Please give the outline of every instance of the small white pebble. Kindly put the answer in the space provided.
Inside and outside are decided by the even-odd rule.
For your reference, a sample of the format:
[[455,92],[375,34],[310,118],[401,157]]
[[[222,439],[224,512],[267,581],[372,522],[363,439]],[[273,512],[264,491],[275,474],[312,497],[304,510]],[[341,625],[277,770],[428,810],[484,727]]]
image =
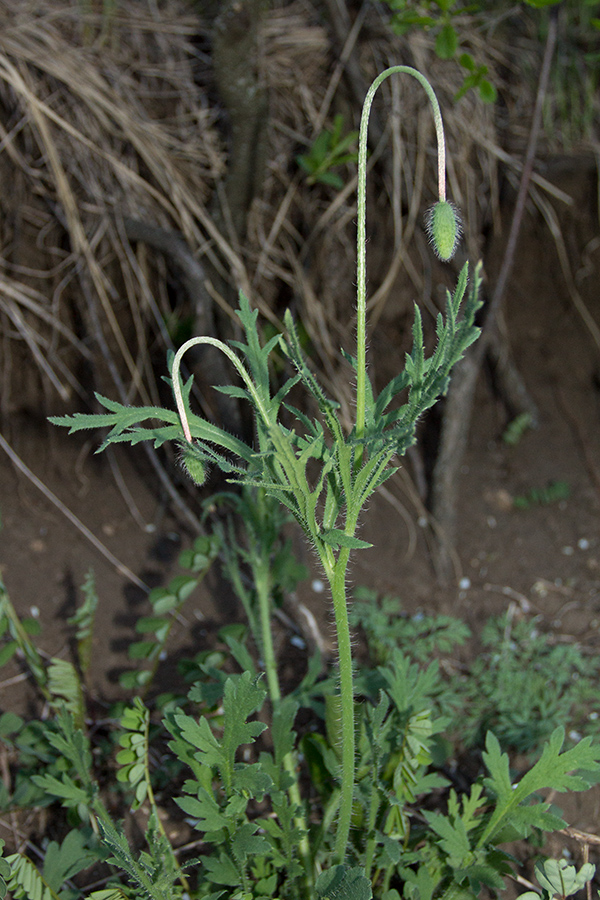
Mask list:
[[589,549],[590,545],[589,539],[585,538],[580,538],[577,543],[578,548],[581,550],[585,550]]
[[495,528],[497,524],[496,518],[493,516],[488,516],[487,519],[487,524],[489,528]]
[[321,579],[316,579],[312,581],[312,590],[316,593],[323,593],[325,585]]
[[471,586],[471,581],[468,577],[464,577],[460,579],[459,584],[459,588],[462,590],[468,590]]
[[32,606],[30,609],[30,613],[32,617],[32,618],[36,619],[39,618],[40,612],[39,608],[36,606]]
[[569,738],[572,740],[577,742],[581,740],[582,736],[580,733],[572,729],[569,733]]
[[427,517],[423,516],[422,516],[418,518],[417,523],[419,527],[423,528],[427,527],[428,523]]
[[305,649],[306,643],[302,637],[298,635],[293,635],[290,639],[290,643],[295,647],[299,649]]
[[166,651],[164,650],[160,652],[159,656],[159,660],[161,661],[165,661],[168,657],[168,655]]
[[563,546],[561,549],[561,553],[564,555],[568,556],[573,555],[574,551],[573,547],[566,545],[568,546]]
[[595,721],[597,720],[599,716],[598,712],[594,712],[596,711],[592,712],[591,712],[588,717],[590,721]]

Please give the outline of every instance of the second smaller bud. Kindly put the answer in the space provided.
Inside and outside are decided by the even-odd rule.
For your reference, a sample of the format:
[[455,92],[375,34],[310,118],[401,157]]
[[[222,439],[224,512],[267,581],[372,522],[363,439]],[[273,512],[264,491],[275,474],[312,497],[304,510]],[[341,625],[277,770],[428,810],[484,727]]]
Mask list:
[[205,483],[207,476],[206,465],[200,453],[194,448],[193,444],[182,443],[180,448],[181,452],[180,460],[184,469],[196,486],[200,487]]

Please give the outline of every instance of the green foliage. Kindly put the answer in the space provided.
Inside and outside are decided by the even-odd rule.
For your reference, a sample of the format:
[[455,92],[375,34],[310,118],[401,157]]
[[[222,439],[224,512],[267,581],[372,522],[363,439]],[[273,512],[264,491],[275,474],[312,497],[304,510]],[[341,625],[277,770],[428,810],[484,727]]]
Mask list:
[[[516,780],[498,740],[488,732],[483,758],[487,773],[460,796],[452,789],[447,795],[447,809],[430,801],[448,786],[436,769],[450,721],[441,699],[445,689],[431,654],[446,652],[466,639],[468,632],[457,620],[401,616],[397,603],[386,597],[379,612],[374,594],[365,591],[355,605],[355,616],[377,648],[379,665],[356,673],[356,689],[363,702],[357,705],[357,779],[350,856],[360,864],[334,865],[331,821],[340,797],[334,779],[339,771],[336,726],[306,735],[302,743],[312,781],[313,807],[322,810],[322,825],[310,829],[311,857],[321,870],[310,897],[356,900],[378,896],[393,900],[401,896],[418,899],[459,891],[477,894],[482,884],[500,891],[514,864],[499,845],[539,830],[550,831],[564,826],[557,812],[538,797],[548,791],[584,790],[600,776],[600,750],[587,738],[564,750],[564,731],[555,728],[536,765]],[[299,741],[293,725],[299,705],[293,697],[284,698],[274,711],[269,729],[264,721],[266,693],[259,676],[247,670],[220,679],[214,708],[198,716],[193,709],[207,694],[200,684],[193,685],[184,708],[167,707],[162,723],[170,734],[169,751],[188,774],[180,789],[168,791],[202,840],[202,856],[182,870],[162,828],[152,786],[152,757],[149,709],[137,697],[122,713],[118,731],[117,780],[133,790],[133,807],[150,806],[145,849],[134,851],[104,805],[93,773],[94,759],[89,741],[69,710],[57,705],[55,727],[45,729],[48,768],[33,776],[33,784],[83,822],[95,824],[102,841],[80,825],[48,846],[42,868],[20,855],[9,856],[0,874],[17,900],[52,900],[63,892],[65,881],[104,857],[128,883],[92,893],[89,900],[175,899],[186,892],[198,900],[277,897],[288,900],[306,896],[304,870],[297,857],[302,834],[288,786],[299,775],[283,763]],[[309,675],[298,696],[328,699],[331,683]],[[566,896],[573,885],[589,877],[588,868],[575,875],[561,864],[557,874],[548,862],[547,879],[562,877]],[[0,719],[0,730],[8,739],[24,730],[20,717],[7,714]],[[523,635],[498,622],[489,648],[497,646],[499,634],[519,640]],[[535,652],[531,660],[515,664],[530,673],[535,667]],[[185,559],[199,566],[195,546]],[[264,524],[267,535],[278,517]],[[558,669],[561,664],[553,657],[548,667]],[[271,750],[261,746],[267,733]],[[240,500],[256,515],[247,497]],[[275,508],[259,507],[263,516]]]
[[63,900],[65,895],[62,890],[64,883],[97,862],[103,854],[91,829],[78,830],[72,829],[60,844],[56,841],[50,841],[45,848],[43,867],[41,872],[26,855],[15,853],[0,862],[0,868],[3,864],[9,869],[5,876],[9,887],[15,900]]
[[[560,53],[553,64],[552,95],[546,104],[545,115],[548,133],[568,145],[592,130],[596,112],[596,97],[598,86],[598,59],[600,55],[600,45],[597,32],[600,27],[595,0],[566,0],[562,4],[563,21]],[[454,99],[459,101],[469,90],[476,90],[484,103],[494,103],[497,99],[497,88],[490,79],[487,65],[477,61],[467,49],[470,30],[490,26],[491,12],[495,19],[503,12],[510,16],[511,7],[510,3],[491,5],[480,1],[468,3],[456,0],[384,0],[390,10],[389,27],[400,36],[415,28],[430,31],[435,35],[434,49],[438,57],[458,64],[464,72],[463,82]],[[527,14],[542,36],[545,19],[543,11],[559,4],[559,0],[526,0],[526,6],[518,12],[519,21]]]
[[[363,590],[354,606],[353,621],[361,624],[379,664],[356,674],[356,690],[365,700],[357,708],[357,774],[351,854],[360,866],[333,866],[331,822],[339,801],[337,727],[304,737],[302,745],[315,792],[322,806],[322,826],[310,830],[311,857],[322,870],[314,885],[314,897],[346,898],[379,896],[397,900],[402,884],[406,898],[477,892],[482,884],[500,891],[513,863],[498,845],[538,830],[554,830],[564,824],[553,809],[536,798],[541,791],[582,790],[598,777],[600,752],[587,738],[563,751],[563,731],[556,728],[536,765],[515,782],[498,739],[488,733],[483,757],[488,777],[473,784],[463,797],[450,790],[446,813],[422,805],[446,787],[435,766],[443,762],[445,733],[451,726],[447,690],[430,656],[448,653],[468,638],[468,629],[456,619],[402,615],[398,602]],[[268,727],[262,721],[266,694],[254,670],[227,677],[207,665],[204,677],[217,677],[216,710],[197,717],[190,711],[168,707],[162,722],[171,735],[170,753],[190,774],[173,799],[196,828],[203,843],[202,858],[191,865],[196,874],[192,895],[200,900],[273,897],[291,900],[304,895],[304,872],[296,854],[302,835],[289,787],[297,772],[282,765],[299,740],[293,728],[298,702],[289,696],[275,709],[269,731],[272,753],[255,746]],[[97,823],[104,851],[127,880],[129,897],[158,899],[180,897],[188,882],[161,827],[152,787],[149,711],[138,698],[121,714],[117,779],[132,788],[135,806],[151,804],[144,851],[135,854],[100,799],[89,740],[76,723],[77,707],[65,708],[73,690],[53,688],[56,678],[50,675],[39,684],[50,691],[56,711],[55,728],[44,727],[46,754],[31,779],[33,785],[84,822]],[[524,687],[507,680],[486,692],[485,672],[525,671],[531,684],[538,669],[542,672],[538,688],[563,671],[564,684],[572,683],[572,647],[557,645],[514,622],[509,629],[505,621],[489,625],[483,636],[493,661],[485,660],[462,714],[475,709],[475,696],[484,696],[491,707],[502,709],[503,720],[495,724],[505,746],[515,740],[505,729],[516,691],[524,696]],[[102,856],[80,828],[68,831],[62,843],[50,844],[42,869],[23,857],[11,857],[10,888],[17,897],[51,900],[61,891],[64,881]],[[279,552],[276,537],[283,521],[277,507],[248,490],[224,501],[242,517],[247,532],[242,560],[256,576]],[[316,710],[319,691],[326,701],[332,684],[309,675],[298,693]],[[211,545],[200,542],[180,559],[198,573],[206,570]],[[8,740],[19,739],[25,727],[19,717],[7,714],[0,719],[0,729]],[[232,541],[223,559],[237,559],[240,534],[225,526],[215,546]],[[543,718],[547,729],[568,715],[566,706],[552,714],[547,704]],[[124,893],[117,886],[92,895],[93,900],[122,900]],[[280,583],[294,586],[295,574],[287,546],[281,572],[291,571]],[[164,594],[168,606],[177,601],[177,584],[185,593],[189,586],[184,576]],[[209,692],[198,683],[191,688],[189,703],[204,703]],[[230,640],[234,657],[245,661],[240,644]],[[581,682],[590,678],[592,669],[580,668]],[[502,708],[501,696],[511,697],[510,710]],[[512,663],[506,654],[523,645]],[[505,654],[501,665],[492,665],[499,651]]]
[[332,869],[322,872],[315,884],[316,893],[319,900],[372,900],[372,892],[370,883],[360,867],[351,868],[345,865],[340,865]]
[[546,505],[568,499],[570,495],[570,487],[568,483],[564,481],[555,481],[549,483],[545,488],[532,488],[526,494],[513,497],[513,504],[515,508],[524,510],[528,509],[532,506],[542,505]]
[[397,35],[403,35],[415,28],[433,32],[435,36],[435,52],[440,59],[457,61],[466,72],[462,85],[455,97],[457,101],[470,90],[478,90],[481,100],[486,103],[494,103],[497,98],[496,88],[487,77],[489,68],[483,64],[477,64],[470,53],[466,51],[459,53],[462,38],[455,24],[456,17],[463,16],[467,11],[471,16],[484,15],[487,7],[480,3],[465,5],[459,0],[427,0],[417,3],[412,0],[385,0],[391,11],[390,26]]
[[[256,644],[263,656],[265,652],[260,610],[261,594],[266,594],[269,607],[267,612],[269,619],[272,613],[271,605],[280,606],[284,598],[296,589],[298,582],[307,577],[307,568],[299,564],[293,551],[291,541],[285,534],[285,528],[291,518],[288,512],[262,490],[243,486],[240,492],[224,492],[211,496],[205,507],[206,511],[216,509],[228,511],[226,519],[215,522],[214,533],[220,543],[223,574],[231,583],[237,597],[242,603]],[[249,581],[245,576],[248,567],[253,577]]]
[[98,596],[96,591],[94,574],[91,569],[87,574],[81,589],[85,599],[72,617],[67,620],[70,625],[76,626],[77,655],[81,673],[85,676],[89,669],[92,652],[93,630],[98,601]]
[[469,627],[456,617],[441,615],[430,616],[418,611],[410,615],[403,611],[400,599],[389,594],[380,598],[374,590],[362,586],[356,588],[350,614],[351,624],[363,628],[371,657],[377,663],[385,662],[394,648],[399,648],[417,662],[424,663],[438,655],[447,656],[457,647],[464,645],[471,635]]
[[[436,329],[438,341],[434,354],[426,358],[420,311],[415,307],[414,342],[403,373],[388,384],[377,398],[369,385],[366,398],[366,433],[359,439],[355,433],[345,436],[333,402],[326,397],[305,362],[291,315],[285,317],[289,340],[281,346],[297,372],[272,396],[270,390],[268,360],[271,350],[282,342],[279,334],[261,347],[256,328],[257,310],[252,311],[248,300],[241,294],[238,315],[246,336],[246,343],[231,342],[247,360],[249,388],[222,388],[225,392],[249,401],[256,414],[259,451],[193,414],[189,408],[190,381],[184,388],[183,400],[196,454],[202,463],[218,465],[233,482],[262,487],[292,512],[323,559],[330,559],[330,549],[364,547],[354,533],[359,510],[373,491],[395,471],[387,466],[394,455],[402,455],[414,440],[417,420],[447,388],[451,369],[479,334],[473,320],[481,302],[478,298],[480,274],[478,269],[466,301],[463,318],[459,320],[459,309],[467,290],[467,266],[463,267],[454,295],[447,294],[446,316],[439,315]],[[69,427],[71,433],[84,429],[110,426],[110,430],[99,450],[114,442],[152,440],[157,447],[168,440],[181,441],[184,435],[177,413],[151,406],[133,409],[98,395],[97,399],[109,412],[101,415],[80,414],[50,419],[53,423]],[[310,421],[303,413],[286,403],[284,408],[297,419],[298,431],[289,429],[278,421],[279,411],[288,392],[300,380],[315,399],[330,433],[330,444],[320,420]],[[321,473],[313,486],[308,478],[308,465],[314,461],[321,463]],[[391,403],[408,388],[408,401],[390,410]],[[358,451],[368,451],[360,468],[356,464]],[[163,426],[141,426],[148,419],[164,422]],[[317,518],[320,501],[326,511],[321,524]],[[345,507],[346,513],[340,527],[335,524]],[[231,453],[237,455],[245,467],[231,459]]]
[[593,702],[594,690],[592,686],[598,677],[599,667],[595,658],[584,656],[577,645],[558,642],[552,636],[539,631],[535,620],[512,620],[508,615],[488,621],[480,637],[485,649],[473,662],[468,677],[460,687],[465,705],[465,714],[461,716],[460,729],[464,739],[469,744],[478,743],[488,730],[493,730],[503,746],[523,752],[537,751],[558,725],[569,722],[572,730],[580,729],[586,720],[587,705]]
[[20,619],[9,598],[4,585],[0,577],[0,637],[5,639],[0,658],[0,665],[6,664],[19,650],[28,668],[45,698],[49,701],[50,695],[47,685],[48,675],[41,656],[30,635],[39,631],[39,625],[35,620],[27,619]]
[[511,614],[489,619],[479,637],[484,649],[474,649],[467,654],[472,660],[468,667],[457,668],[452,659],[456,649],[470,641],[471,633],[467,625],[456,618],[442,615],[431,616],[418,612],[410,616],[403,612],[399,598],[388,596],[378,599],[375,590],[358,588],[350,615],[351,623],[361,628],[368,644],[370,661],[386,663],[397,647],[408,658],[423,665],[436,658],[447,661],[446,672],[455,671],[430,689],[430,697],[435,709],[444,711],[450,718],[448,730],[468,746],[483,746],[487,731],[493,731],[504,749],[537,755],[549,735],[561,724],[574,733],[592,734],[593,723],[589,711],[593,709],[600,666],[595,657],[586,655],[578,644],[561,642],[552,634],[541,631],[537,618],[516,618]]
[[477,844],[478,848],[492,842],[500,843],[518,837],[527,837],[535,827],[545,831],[553,831],[566,825],[551,808],[551,804],[533,800],[538,793],[549,788],[556,792],[586,790],[597,781],[600,770],[600,747],[592,745],[591,737],[584,738],[573,747],[563,751],[564,729],[559,726],[550,736],[537,763],[514,785],[511,780],[508,755],[502,753],[497,738],[489,731],[486,740],[486,752],[482,755],[490,776],[483,782],[495,800],[494,809],[478,836]]
[[64,763],[57,775],[47,773],[32,776],[32,781],[48,795],[59,799],[66,808],[76,809],[81,819],[85,821],[92,817],[98,790],[92,776],[92,756],[88,737],[75,723],[72,714],[63,709],[58,712],[56,720],[59,729],[48,732],[48,742],[61,757]]
[[57,893],[52,890],[36,867],[26,856],[19,854],[13,854],[6,859],[11,868],[11,876],[8,885],[15,899],[36,900],[59,900]]
[[344,185],[344,181],[340,175],[331,170],[347,163],[357,162],[357,152],[350,149],[357,141],[358,131],[352,131],[344,135],[344,116],[339,114],[335,116],[332,129],[323,129],[310,148],[308,153],[296,156],[296,161],[299,166],[307,175],[306,180],[308,184],[320,183],[341,190]]
[[[592,864],[586,863],[578,870],[565,859],[556,860],[550,859],[536,862],[535,869],[536,877],[542,889],[543,900],[550,900],[557,895],[561,900],[576,893],[584,888],[587,883],[594,877],[596,867]],[[529,891],[519,895],[518,900],[537,900],[539,894],[534,891]]]
[[530,413],[525,412],[520,414],[509,423],[502,435],[502,439],[504,443],[510,446],[516,446],[520,441],[526,431],[532,427],[532,417]]
[[156,674],[172,628],[184,605],[210,568],[218,553],[220,544],[219,537],[215,534],[198,536],[190,549],[183,551],[179,560],[182,567],[188,570],[187,574],[175,576],[166,587],[156,587],[149,593],[149,600],[152,606],[152,615],[139,618],[136,624],[136,631],[144,636],[144,640],[132,642],[129,647],[128,654],[131,661],[135,663],[136,667],[121,674],[120,684],[127,689],[142,688],[148,690]]
[[5,842],[0,838],[0,900],[4,900],[7,892],[7,881],[10,879],[11,873],[10,865],[7,860],[2,858],[2,853]]
[[50,661],[48,668],[48,688],[52,698],[52,706],[66,709],[73,717],[77,728],[83,729],[85,717],[85,704],[82,683],[75,666],[67,660],[55,658]]
[[151,790],[148,767],[148,760],[149,712],[140,699],[136,696],[133,706],[124,710],[120,722],[123,732],[119,739],[119,744],[123,748],[117,755],[116,761],[120,766],[117,776],[118,781],[128,783],[135,793],[132,809],[139,809]]

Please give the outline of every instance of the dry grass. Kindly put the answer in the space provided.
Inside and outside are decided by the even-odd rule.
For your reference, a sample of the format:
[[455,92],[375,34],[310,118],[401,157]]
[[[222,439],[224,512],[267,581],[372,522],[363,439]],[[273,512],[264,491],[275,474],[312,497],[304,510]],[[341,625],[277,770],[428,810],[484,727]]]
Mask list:
[[194,53],[190,42],[199,27],[183,4],[171,3],[154,16],[136,4],[121,4],[112,18],[82,17],[79,5],[15,1],[2,4],[0,28],[0,180],[2,187],[1,307],[4,343],[2,409],[5,414],[24,402],[36,406],[40,387],[23,391],[24,355],[12,337],[23,338],[45,382],[53,385],[64,400],[74,393],[89,397],[90,383],[81,384],[81,361],[89,362],[97,388],[114,381],[125,396],[145,398],[152,385],[153,341],[169,339],[165,325],[175,313],[166,294],[166,275],[140,251],[136,256],[123,236],[123,221],[129,217],[183,233],[193,251],[205,245],[211,223],[205,204],[224,169],[224,155],[205,96],[194,80]]
[[[267,83],[270,103],[268,166],[261,193],[251,207],[246,244],[241,248],[215,225],[227,159],[217,111],[209,105],[212,77],[203,24],[184,0],[168,0],[154,5],[119,2],[114,13],[94,15],[86,4],[56,0],[4,0],[0,10],[0,283],[1,411],[5,419],[21,408],[51,410],[82,404],[95,388],[130,402],[156,400],[165,349],[187,329],[198,331],[206,326],[207,307],[215,304],[232,317],[231,306],[204,272],[216,271],[226,283],[249,294],[264,315],[277,325],[284,306],[290,305],[301,318],[311,342],[314,362],[349,421],[351,410],[351,376],[339,353],[340,344],[352,350],[354,319],[355,179],[348,167],[343,191],[307,185],[293,160],[340,111],[348,129],[357,128],[360,111],[344,77],[344,60],[357,59],[366,86],[381,68],[398,62],[414,65],[431,78],[443,107],[449,146],[449,192],[467,221],[465,252],[473,260],[481,254],[483,225],[498,222],[498,164],[518,170],[519,121],[527,132],[540,48],[533,35],[523,34],[517,51],[532,71],[531,86],[521,78],[503,82],[499,73],[515,66],[501,34],[502,23],[489,20],[483,33],[457,18],[457,31],[468,34],[468,48],[477,62],[489,65],[491,79],[502,87],[512,144],[496,134],[495,112],[472,93],[456,104],[452,98],[463,82],[459,66],[436,58],[431,35],[419,30],[400,40],[389,31],[379,6],[364,5],[341,50],[335,50],[319,4],[305,0],[276,4],[264,22],[262,75]],[[368,219],[371,334],[375,351],[395,339],[401,356],[414,300],[435,315],[441,298],[436,285],[449,277],[432,258],[421,228],[423,213],[436,197],[434,130],[421,87],[410,78],[386,81],[375,104],[383,123],[382,137],[373,149]],[[173,287],[173,258],[130,236],[144,225],[184,239],[178,248],[199,289],[195,298]],[[372,371],[379,380],[386,379],[385,354],[373,353]]]

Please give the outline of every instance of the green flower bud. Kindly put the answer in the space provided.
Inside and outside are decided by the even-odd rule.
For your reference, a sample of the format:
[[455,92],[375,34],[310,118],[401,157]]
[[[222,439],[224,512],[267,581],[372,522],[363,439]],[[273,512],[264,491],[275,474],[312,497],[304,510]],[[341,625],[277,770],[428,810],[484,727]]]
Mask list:
[[427,234],[437,256],[444,261],[450,260],[455,252],[462,233],[462,225],[458,210],[451,202],[439,200],[427,213],[425,222]]
[[205,482],[207,477],[206,466],[203,459],[198,451],[194,448],[193,444],[187,443],[181,445],[181,463],[184,469],[196,486],[201,487]]

